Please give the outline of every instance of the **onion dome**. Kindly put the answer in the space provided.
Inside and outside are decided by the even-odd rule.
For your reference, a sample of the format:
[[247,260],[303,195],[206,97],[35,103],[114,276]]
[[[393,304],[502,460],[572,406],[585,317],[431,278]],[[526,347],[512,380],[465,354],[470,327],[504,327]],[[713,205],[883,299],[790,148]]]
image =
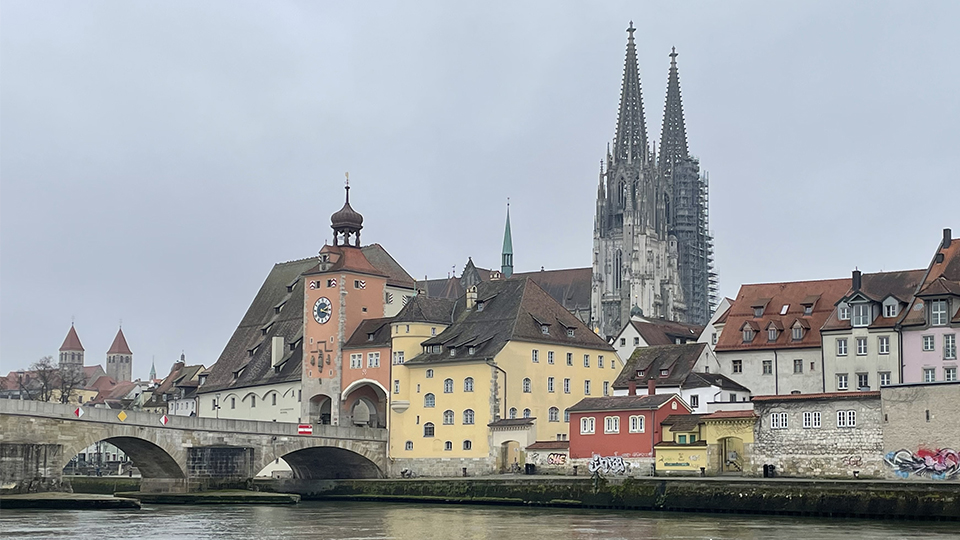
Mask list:
[[344,206],[338,211],[331,215],[331,227],[334,232],[334,245],[338,245],[338,238],[343,235],[343,245],[349,245],[349,236],[353,233],[356,237],[356,245],[359,245],[359,233],[363,226],[363,216],[351,208],[349,200],[349,185],[345,185],[346,197]]

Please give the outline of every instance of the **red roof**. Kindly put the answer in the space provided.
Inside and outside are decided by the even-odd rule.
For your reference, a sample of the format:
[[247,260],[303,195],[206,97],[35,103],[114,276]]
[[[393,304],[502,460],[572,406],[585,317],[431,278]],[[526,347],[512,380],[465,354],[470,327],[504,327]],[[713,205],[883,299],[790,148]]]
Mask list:
[[751,410],[725,410],[723,411],[718,411],[706,415],[702,418],[709,419],[739,418],[755,418],[756,414]]
[[528,446],[527,445],[527,450],[568,450],[570,445],[569,441],[538,441]]
[[121,328],[118,332],[110,348],[107,353],[108,355],[115,354],[127,354],[132,355],[133,353],[129,348]]
[[71,327],[64,341],[59,350],[62,351],[85,351],[80,341],[76,331],[72,324]]

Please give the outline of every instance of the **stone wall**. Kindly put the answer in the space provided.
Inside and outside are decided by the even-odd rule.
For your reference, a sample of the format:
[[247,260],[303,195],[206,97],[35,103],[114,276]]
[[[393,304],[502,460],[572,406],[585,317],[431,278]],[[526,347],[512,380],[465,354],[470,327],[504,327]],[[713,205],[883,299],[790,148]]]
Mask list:
[[[594,472],[590,469],[598,470],[602,477],[645,477],[654,475],[654,457],[595,456],[591,458],[575,458],[570,460],[571,469],[575,466],[577,475],[591,476]],[[621,460],[623,465],[621,470]]]
[[463,476],[463,469],[466,468],[467,476],[479,476],[497,474],[495,458],[391,458],[389,477],[402,477],[405,470],[417,477],[456,477]]
[[925,478],[960,482],[960,422],[957,418],[960,410],[960,383],[944,383],[914,384],[881,388],[881,400],[883,415],[883,453],[886,466],[884,472],[890,478],[914,479]]
[[[836,394],[830,398],[803,398],[788,396],[781,400],[754,401],[755,410],[759,417],[756,426],[752,458],[744,467],[744,475],[762,476],[764,465],[775,465],[777,475],[797,477],[822,478],[884,477],[884,467],[881,455],[883,446],[883,429],[879,395],[875,393],[868,397],[855,398]],[[856,427],[837,427],[837,411],[856,411]],[[803,416],[805,412],[820,413],[820,427],[803,428]],[[787,428],[781,429],[771,428],[771,414],[787,413]]]

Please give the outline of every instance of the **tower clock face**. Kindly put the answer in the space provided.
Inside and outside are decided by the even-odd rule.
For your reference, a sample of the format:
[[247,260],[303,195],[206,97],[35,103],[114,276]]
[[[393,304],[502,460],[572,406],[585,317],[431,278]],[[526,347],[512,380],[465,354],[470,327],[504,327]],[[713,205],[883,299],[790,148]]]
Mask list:
[[332,305],[329,299],[325,297],[320,297],[315,304],[313,312],[315,320],[319,323],[323,324],[330,320],[332,312]]

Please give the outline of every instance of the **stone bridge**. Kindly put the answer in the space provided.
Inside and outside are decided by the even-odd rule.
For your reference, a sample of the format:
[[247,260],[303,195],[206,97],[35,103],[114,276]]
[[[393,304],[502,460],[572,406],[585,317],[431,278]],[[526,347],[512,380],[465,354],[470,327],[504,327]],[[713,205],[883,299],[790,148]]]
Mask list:
[[312,435],[298,435],[298,424],[174,416],[167,416],[165,425],[162,414],[107,409],[82,406],[83,415],[77,417],[78,406],[43,402],[0,399],[0,483],[5,491],[40,491],[66,489],[62,484],[62,470],[75,455],[99,441],[109,442],[124,451],[141,473],[143,491],[188,491],[245,485],[271,461],[282,457],[292,469],[295,479],[381,478],[387,471],[387,433],[385,429],[314,425]]

